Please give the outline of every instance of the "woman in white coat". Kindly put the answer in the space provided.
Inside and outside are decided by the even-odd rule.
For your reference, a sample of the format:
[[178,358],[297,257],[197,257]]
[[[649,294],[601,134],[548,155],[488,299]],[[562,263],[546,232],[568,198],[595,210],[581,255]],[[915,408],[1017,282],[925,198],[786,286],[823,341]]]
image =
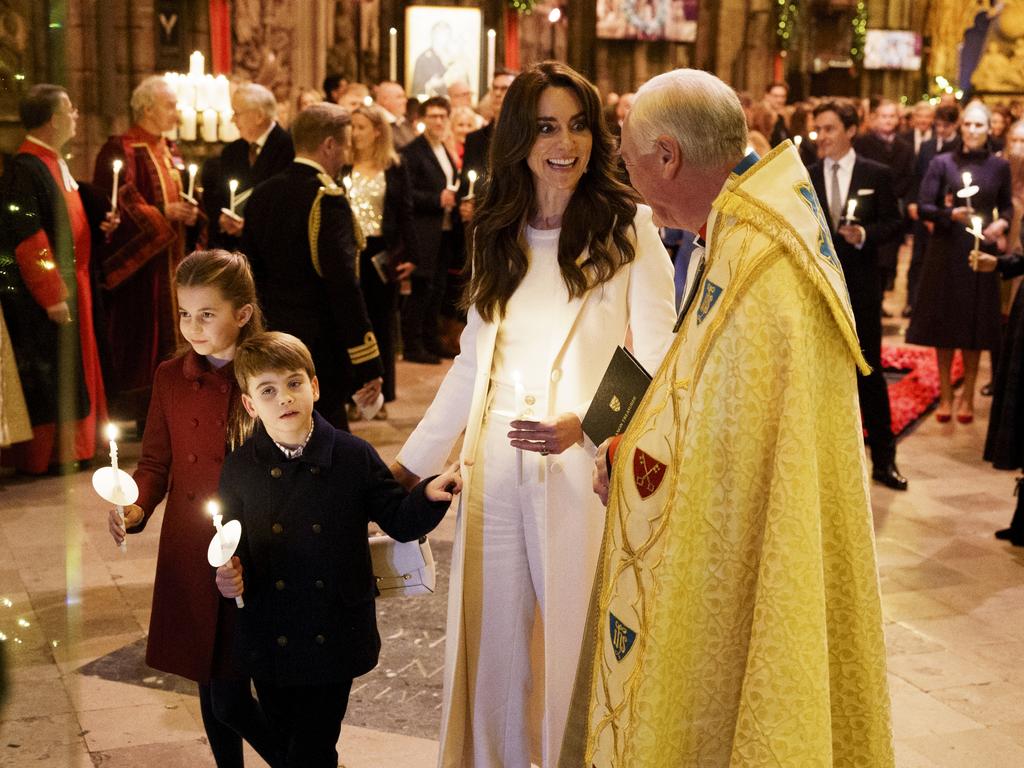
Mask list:
[[440,765],[453,768],[527,768],[532,763],[554,767],[559,753],[602,533],[604,509],[590,487],[595,446],[585,437],[580,424],[615,349],[631,333],[634,353],[650,372],[656,370],[671,341],[674,312],[672,268],[647,207],[638,205],[635,193],[616,179],[613,141],[603,124],[599,95],[592,84],[562,63],[544,62],[519,75],[510,87],[492,140],[489,181],[471,226],[471,275],[465,299],[469,318],[458,355],[426,414],[397,457],[393,470],[403,484],[440,471],[460,435],[465,433],[461,457],[464,488],[459,504],[450,589]]

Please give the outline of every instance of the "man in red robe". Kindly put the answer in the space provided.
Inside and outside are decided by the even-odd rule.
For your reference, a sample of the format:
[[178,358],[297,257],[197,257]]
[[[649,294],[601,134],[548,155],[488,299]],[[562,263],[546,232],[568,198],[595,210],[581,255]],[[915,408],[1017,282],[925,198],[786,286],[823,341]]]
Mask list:
[[108,374],[114,412],[124,418],[144,419],[156,366],[172,354],[178,341],[173,275],[178,264],[191,247],[201,215],[197,206],[182,200],[184,163],[175,145],[161,135],[177,126],[176,93],[161,76],[153,76],[143,81],[132,94],[131,107],[135,124],[124,134],[110,138],[97,156],[93,181],[101,190],[113,190],[113,161],[123,162],[118,182],[117,205],[122,224],[100,251],[102,283],[105,290],[106,328],[112,367]]
[[[52,466],[63,467],[75,461],[92,459],[96,451],[97,421],[107,419],[107,406],[92,319],[92,297],[90,283],[91,230],[77,186],[59,149],[75,135],[77,112],[63,87],[41,84],[32,87],[20,106],[21,120],[28,133],[3,178],[2,190],[6,247],[0,250],[0,278],[4,308],[32,425],[33,439],[13,447],[13,461],[18,470],[36,475]],[[109,215],[100,228],[109,233],[116,229],[116,217]]]

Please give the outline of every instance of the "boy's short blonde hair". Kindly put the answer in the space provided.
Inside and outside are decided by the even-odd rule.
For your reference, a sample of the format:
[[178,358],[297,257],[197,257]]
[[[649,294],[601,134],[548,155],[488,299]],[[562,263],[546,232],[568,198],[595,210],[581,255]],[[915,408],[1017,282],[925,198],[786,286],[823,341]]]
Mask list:
[[262,373],[270,371],[275,372],[304,370],[311,380],[316,373],[310,352],[304,343],[296,337],[286,333],[270,331],[256,334],[244,340],[237,348],[234,360],[234,370],[237,381],[242,392],[248,394],[248,382]]

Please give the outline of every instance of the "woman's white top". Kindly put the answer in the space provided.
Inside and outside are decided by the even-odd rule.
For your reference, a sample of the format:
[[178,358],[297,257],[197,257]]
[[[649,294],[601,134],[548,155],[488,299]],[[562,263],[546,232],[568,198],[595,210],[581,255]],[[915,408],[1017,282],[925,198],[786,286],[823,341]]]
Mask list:
[[558,243],[561,229],[540,230],[527,226],[525,232],[529,265],[525,276],[510,298],[496,336],[491,375],[491,379],[502,385],[515,386],[517,375],[526,391],[546,392],[550,362],[550,307],[569,303],[568,292],[560,271],[557,258]]

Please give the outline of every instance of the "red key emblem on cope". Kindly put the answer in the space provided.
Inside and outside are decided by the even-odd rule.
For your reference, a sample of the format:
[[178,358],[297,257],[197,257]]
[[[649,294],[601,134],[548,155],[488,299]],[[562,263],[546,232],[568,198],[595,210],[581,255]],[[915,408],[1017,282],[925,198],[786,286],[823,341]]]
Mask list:
[[652,457],[641,449],[635,448],[633,463],[634,480],[641,499],[646,499],[657,491],[665,475],[666,465]]

